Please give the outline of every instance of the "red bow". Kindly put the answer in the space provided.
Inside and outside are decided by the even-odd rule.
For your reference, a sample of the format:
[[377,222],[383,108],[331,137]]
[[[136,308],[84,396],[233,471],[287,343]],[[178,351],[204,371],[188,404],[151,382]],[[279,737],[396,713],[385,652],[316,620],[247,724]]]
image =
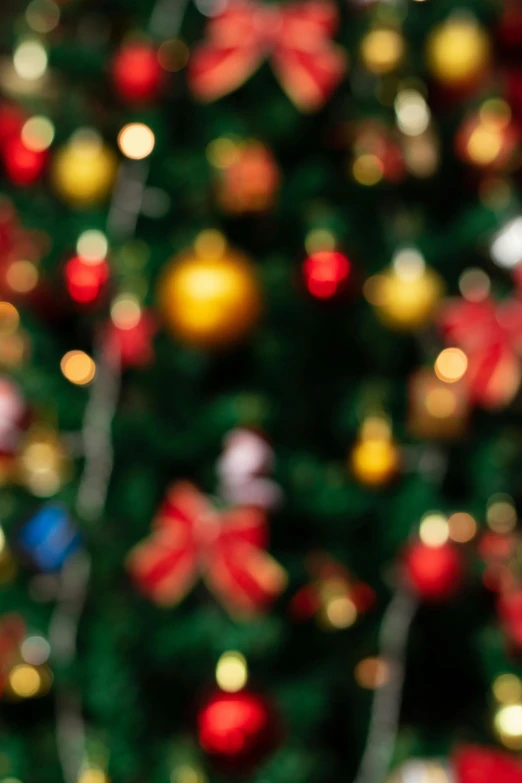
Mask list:
[[234,615],[252,616],[267,608],[285,586],[286,578],[284,570],[263,550],[267,542],[266,516],[261,509],[253,507],[239,507],[220,512],[191,483],[181,482],[171,487],[155,521],[153,535],[133,549],[128,558],[128,567],[139,588],[157,603],[167,606],[176,604],[188,593],[200,575],[229,612]]
[[456,753],[453,760],[456,776],[456,783],[522,783],[522,765],[516,757],[504,752],[491,748],[470,745],[460,748]]
[[475,303],[461,299],[448,301],[443,311],[440,322],[447,341],[462,348],[466,353],[468,360],[468,367],[465,377],[471,400],[486,407],[495,408],[509,403],[517,391],[521,380],[522,328],[522,302],[516,299],[511,299],[498,304],[489,298]]
[[344,75],[347,63],[346,53],[329,39],[337,27],[337,9],[330,0],[308,0],[283,7],[264,6],[253,0],[230,0],[227,10],[208,21],[208,40],[199,45],[192,54],[189,66],[189,79],[195,95],[203,101],[212,101],[238,88],[252,75],[266,57],[270,57],[273,68],[283,88],[293,102],[303,111],[314,111],[323,104]]

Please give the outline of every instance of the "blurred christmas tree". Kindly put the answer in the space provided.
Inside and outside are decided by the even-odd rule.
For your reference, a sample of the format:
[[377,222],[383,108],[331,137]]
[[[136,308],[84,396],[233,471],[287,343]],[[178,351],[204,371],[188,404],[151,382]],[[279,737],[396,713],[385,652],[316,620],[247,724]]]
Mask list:
[[522,408],[522,210],[520,190],[522,99],[522,9],[516,0],[70,0],[4,0],[1,11],[0,148],[4,191],[0,204],[0,783],[217,783],[236,779],[256,783],[385,783],[514,783],[522,781],[522,668],[522,539],[518,530]]

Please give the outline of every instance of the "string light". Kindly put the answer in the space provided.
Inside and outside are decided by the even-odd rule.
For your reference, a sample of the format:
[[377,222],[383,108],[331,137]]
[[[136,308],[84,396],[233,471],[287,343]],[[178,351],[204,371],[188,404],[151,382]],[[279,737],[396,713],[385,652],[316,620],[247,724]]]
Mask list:
[[128,330],[134,328],[139,323],[142,313],[140,304],[138,298],[130,294],[126,293],[115,298],[111,305],[111,318],[114,324],[120,329]]
[[117,141],[121,152],[127,157],[134,160],[141,160],[149,156],[153,151],[155,144],[155,136],[151,129],[146,125],[142,123],[131,123],[124,126],[119,133]]
[[374,186],[382,180],[384,172],[384,167],[382,161],[375,155],[370,153],[366,153],[358,156],[355,160],[352,167],[352,173],[355,180],[360,184],[366,186]]
[[477,524],[475,520],[470,514],[463,512],[458,512],[451,515],[448,520],[449,532],[449,538],[457,543],[466,543],[472,540],[475,536],[477,532]]
[[390,669],[389,665],[384,659],[377,657],[369,657],[360,661],[355,668],[354,675],[359,686],[366,689],[375,689],[383,686],[388,682],[390,675]]
[[43,664],[48,660],[50,653],[50,646],[46,639],[40,636],[30,636],[25,639],[21,646],[21,655],[25,662],[34,666],[39,666]]
[[355,605],[351,599],[346,595],[336,595],[327,600],[325,611],[326,619],[334,629],[344,629],[349,627],[354,624],[357,618],[357,610]]
[[108,250],[108,240],[105,234],[101,231],[95,229],[91,229],[83,232],[78,238],[76,248],[78,255],[85,261],[90,261],[97,262],[106,258]]
[[392,263],[395,273],[399,279],[405,282],[411,282],[421,278],[425,271],[426,267],[425,261],[423,255],[416,248],[404,248],[397,252],[393,258]]
[[36,287],[39,276],[38,270],[34,263],[26,260],[18,260],[11,263],[8,267],[6,273],[6,281],[8,286],[17,293],[23,294],[28,293]]
[[490,248],[490,252],[493,260],[499,267],[506,268],[512,268],[522,261],[522,216],[519,216],[506,224],[493,238]]
[[489,500],[486,515],[486,520],[489,527],[496,533],[505,534],[510,532],[515,528],[517,521],[517,513],[512,498],[507,495],[494,495]]
[[21,135],[22,141],[27,148],[33,151],[39,152],[48,149],[51,145],[53,141],[55,133],[55,129],[53,124],[46,116],[34,116],[27,120],[22,128]]
[[92,381],[96,372],[96,365],[92,358],[88,356],[85,352],[78,350],[74,350],[66,353],[62,358],[60,365],[61,370],[65,378],[75,385],[85,385]]
[[501,707],[494,716],[494,725],[501,742],[509,749],[516,750],[522,747],[522,704],[510,704]]
[[492,687],[493,695],[498,702],[504,704],[514,704],[518,702],[522,699],[522,682],[516,675],[508,673],[498,676],[493,682]]
[[30,698],[38,694],[42,685],[42,679],[37,669],[31,665],[24,663],[18,665],[13,668],[9,676],[9,685],[10,689],[15,696],[22,699]]
[[248,676],[248,670],[246,660],[241,653],[234,651],[230,651],[223,654],[218,661],[216,668],[216,679],[217,683],[221,689],[227,692],[234,693],[240,690],[245,686]]
[[468,364],[468,360],[466,355],[460,348],[448,348],[442,351],[437,358],[435,364],[435,373],[439,379],[448,383],[453,383],[458,381],[463,377],[466,372]]
[[417,90],[409,89],[405,89],[398,93],[394,105],[398,128],[405,134],[409,136],[418,136],[425,132],[429,126],[431,117],[429,108],[423,96]]
[[419,537],[424,544],[431,547],[437,547],[441,546],[447,542],[449,537],[449,526],[447,518],[441,514],[428,514],[421,521],[419,529]]
[[10,302],[0,302],[0,334],[7,334],[15,332],[18,328],[20,320],[19,314],[16,308]]
[[16,73],[22,78],[27,80],[34,81],[42,77],[47,69],[48,61],[47,53],[43,45],[38,40],[26,40],[19,44],[14,53],[13,58],[13,63]]
[[303,270],[307,287],[310,293],[317,298],[322,299],[330,298],[336,294],[343,283],[349,276],[351,269],[351,263],[341,252],[332,250],[320,250],[309,256],[304,263]]

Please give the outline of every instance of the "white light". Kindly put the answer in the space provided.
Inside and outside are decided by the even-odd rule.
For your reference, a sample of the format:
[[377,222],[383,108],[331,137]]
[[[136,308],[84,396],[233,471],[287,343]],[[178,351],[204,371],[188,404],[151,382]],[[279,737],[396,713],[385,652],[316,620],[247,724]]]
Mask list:
[[48,660],[50,653],[50,646],[47,640],[39,636],[32,636],[26,638],[22,644],[21,649],[22,658],[28,663],[34,666],[40,666]]
[[16,49],[13,56],[13,62],[16,73],[23,79],[32,80],[36,80],[42,77],[46,70],[48,62],[47,54],[45,49],[39,41],[32,40],[28,40],[21,43]]
[[425,268],[425,262],[421,253],[416,248],[406,248],[399,251],[393,258],[393,267],[397,276],[405,282],[412,282],[418,279],[424,274]]
[[228,5],[228,0],[195,0],[195,4],[198,10],[205,16],[212,17],[222,13],[225,11]]
[[108,240],[104,233],[95,229],[91,229],[83,232],[78,238],[76,247],[78,255],[82,257],[85,261],[97,262],[106,258],[108,250]]
[[416,136],[420,135],[426,131],[430,122],[430,111],[425,100],[421,94],[415,90],[409,89],[400,92],[395,101],[395,110],[399,129],[405,134],[409,136]]
[[517,265],[522,259],[522,216],[514,219],[506,224],[494,237],[491,244],[490,250],[493,261],[499,266],[503,268],[511,268]]

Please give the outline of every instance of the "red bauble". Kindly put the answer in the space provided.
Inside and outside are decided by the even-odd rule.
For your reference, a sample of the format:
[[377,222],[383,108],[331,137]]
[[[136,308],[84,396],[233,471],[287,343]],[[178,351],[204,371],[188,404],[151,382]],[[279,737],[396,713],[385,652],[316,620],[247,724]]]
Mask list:
[[429,601],[442,601],[451,597],[457,590],[461,582],[463,571],[461,554],[458,548],[449,543],[440,546],[432,547],[418,541],[408,547],[403,556],[404,575],[407,583],[422,599]]
[[230,772],[234,771],[241,772],[254,767],[269,753],[276,747],[279,731],[279,723],[271,703],[262,695],[245,690],[236,693],[216,692],[210,696],[199,710],[197,718],[197,726],[199,743],[205,752],[209,754],[217,765]]
[[119,357],[123,367],[142,367],[151,363],[154,358],[152,339],[157,330],[155,319],[149,312],[142,311],[138,321],[125,327],[116,325],[111,321],[107,326],[107,338],[109,346],[113,348]]
[[44,171],[48,158],[48,154],[47,150],[35,150],[28,148],[19,136],[13,136],[4,142],[2,153],[5,170],[9,178],[14,184],[24,186],[31,185],[40,178]]
[[471,745],[460,748],[454,755],[453,764],[455,772],[455,783],[522,783],[522,764],[516,757],[505,752],[490,748]]
[[133,43],[123,46],[112,62],[112,78],[115,89],[121,99],[132,104],[143,104],[151,102],[158,96],[165,79],[165,73],[159,62],[156,50],[151,45],[143,43]]
[[321,250],[310,255],[304,263],[303,272],[308,291],[315,297],[319,299],[327,299],[336,295],[349,278],[351,270],[351,263],[340,251],[326,250]]
[[64,271],[65,281],[68,292],[71,297],[76,303],[84,305],[94,304],[98,301],[109,278],[109,266],[105,260],[89,261],[81,257],[77,256],[72,258],[66,263]]

